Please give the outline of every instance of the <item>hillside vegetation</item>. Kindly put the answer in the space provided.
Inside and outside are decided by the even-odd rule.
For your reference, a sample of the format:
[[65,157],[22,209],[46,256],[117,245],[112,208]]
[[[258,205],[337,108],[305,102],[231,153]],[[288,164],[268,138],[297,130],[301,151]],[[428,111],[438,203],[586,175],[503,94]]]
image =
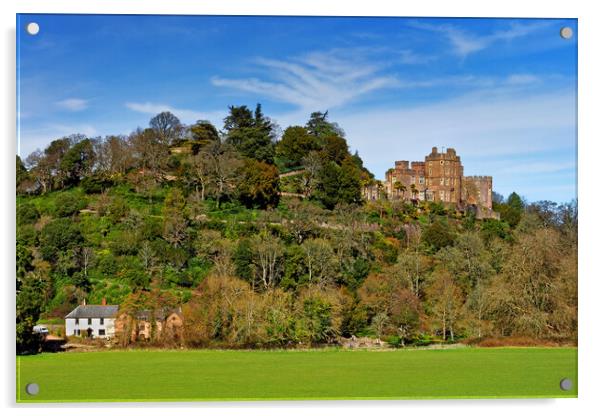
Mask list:
[[[323,113],[313,113],[305,126],[286,127],[279,140],[279,127],[262,114],[259,104],[254,112],[245,107],[231,107],[221,132],[205,120],[186,127],[171,113],[161,113],[151,120],[148,127],[124,136],[89,138],[77,135],[59,139],[17,164],[17,341],[19,353],[38,350],[30,329],[39,319],[59,319],[81,302],[119,304],[126,310],[155,309],[183,306],[184,338],[176,341],[157,337],[150,342],[161,346],[180,342],[192,347],[276,347],[335,343],[340,337],[373,336],[396,346],[456,341],[463,338],[525,336],[537,339],[577,340],[577,203],[559,205],[549,202],[527,203],[514,193],[504,200],[498,195],[493,209],[501,213],[501,220],[479,220],[452,207],[430,202],[362,201],[362,187],[375,181],[357,153],[351,155],[342,129]],[[299,172],[280,179],[281,172]]]

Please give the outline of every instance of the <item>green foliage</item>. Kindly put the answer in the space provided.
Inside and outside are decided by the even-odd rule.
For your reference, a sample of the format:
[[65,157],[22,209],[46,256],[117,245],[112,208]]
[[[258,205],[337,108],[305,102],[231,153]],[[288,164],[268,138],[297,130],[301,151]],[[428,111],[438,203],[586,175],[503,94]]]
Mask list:
[[40,243],[39,249],[43,259],[50,261],[56,261],[57,257],[59,253],[77,246],[81,243],[83,239],[76,223],[67,218],[60,218],[52,221],[45,226],[42,230],[39,237]]
[[55,207],[54,212],[57,217],[71,217],[78,214],[80,210],[86,207],[87,203],[86,199],[79,195],[78,194],[69,192],[70,193],[61,193],[55,200]]
[[87,176],[91,172],[95,157],[95,155],[92,141],[89,139],[85,139],[75,144],[66,152],[61,161],[60,166],[65,175],[64,182],[66,186],[77,185],[83,177]]
[[36,222],[40,218],[40,214],[36,206],[32,203],[18,203],[16,212],[17,220],[17,225],[32,224]]
[[423,236],[423,240],[432,250],[436,252],[442,248],[453,244],[455,237],[454,231],[450,229],[449,225],[442,220],[437,220],[425,229]]
[[266,163],[250,159],[246,161],[241,173],[241,179],[237,189],[238,199],[248,208],[256,207],[262,209],[277,206],[279,199],[279,183],[278,170],[274,165],[270,165]]
[[299,338],[308,342],[315,343],[323,343],[327,342],[336,335],[336,330],[332,324],[332,306],[325,300],[316,296],[307,298],[303,302],[303,313],[302,318],[298,323],[299,326],[297,330],[299,334]]
[[219,141],[219,135],[217,130],[210,122],[203,120],[197,122],[190,127],[190,133],[192,137],[193,143],[193,154],[197,154],[201,147],[205,146],[210,143]]
[[[31,158],[31,171],[17,166],[23,185],[17,198],[17,244],[18,338],[21,352],[36,352],[36,341],[29,328],[40,318],[62,317],[84,299],[98,303],[103,297],[114,303],[141,306],[148,293],[174,298],[192,316],[184,342],[191,346],[264,347],[341,342],[338,336],[382,336],[396,346],[429,344],[433,339],[449,341],[474,336],[523,335],[572,339],[576,337],[577,203],[558,205],[547,200],[527,205],[515,194],[494,203],[503,220],[481,219],[436,202],[362,201],[362,185],[374,182],[358,154],[351,155],[341,129],[323,113],[313,113],[305,127],[290,126],[275,146],[277,127],[257,108],[233,107],[224,121],[224,145],[213,125],[199,121],[187,130],[167,114],[152,119],[152,128],[134,131],[130,136],[91,140],[76,136],[57,140]],[[273,155],[282,169],[298,171],[280,179]],[[304,198],[280,196],[280,192],[303,194]]]
[[112,187],[114,183],[112,179],[104,175],[91,175],[83,178],[81,182],[81,186],[86,194],[95,194],[100,193]]
[[276,146],[276,155],[281,162],[283,168],[289,168],[301,166],[303,158],[310,152],[318,149],[318,143],[316,137],[309,134],[306,128],[298,126],[291,126],[286,129],[281,139]]

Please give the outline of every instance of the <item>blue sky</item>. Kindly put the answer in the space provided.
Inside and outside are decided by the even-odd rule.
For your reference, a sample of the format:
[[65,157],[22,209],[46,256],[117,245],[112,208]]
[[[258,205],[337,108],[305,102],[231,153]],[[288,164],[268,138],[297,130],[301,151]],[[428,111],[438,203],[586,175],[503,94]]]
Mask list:
[[[505,195],[515,190],[530,201],[546,199],[562,202],[576,198],[576,124],[577,20],[533,19],[462,19],[185,16],[18,15],[18,151],[24,157],[37,148],[43,149],[51,140],[74,133],[96,136],[127,134],[161,111],[170,110],[186,123],[206,118],[221,128],[228,104],[253,106],[261,101],[265,113],[283,127],[305,123],[311,111],[326,111],[345,131],[351,150],[358,150],[368,168],[380,179],[395,160],[422,160],[432,147],[454,147],[462,158],[466,175],[481,174],[494,176],[494,190]],[[25,35],[24,28],[30,20],[41,25],[37,36]],[[569,41],[559,36],[560,27],[570,26],[575,34]]]

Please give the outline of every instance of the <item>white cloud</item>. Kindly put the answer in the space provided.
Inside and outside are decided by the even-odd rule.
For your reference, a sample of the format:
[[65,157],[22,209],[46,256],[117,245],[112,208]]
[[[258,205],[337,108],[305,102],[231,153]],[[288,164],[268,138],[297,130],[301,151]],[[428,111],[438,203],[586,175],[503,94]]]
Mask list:
[[190,124],[200,120],[209,120],[217,126],[219,126],[226,113],[221,111],[203,112],[194,110],[175,108],[166,104],[147,102],[142,103],[132,102],[128,102],[124,105],[129,109],[136,112],[153,116],[165,111],[169,111],[178,117],[182,122]]
[[401,63],[408,65],[413,65],[424,64],[429,63],[437,59],[435,56],[418,54],[412,50],[408,49],[400,50]]
[[528,23],[512,22],[508,29],[496,31],[486,35],[478,35],[448,24],[440,25],[427,24],[419,22],[412,22],[411,26],[418,28],[441,33],[445,36],[452,46],[454,53],[462,58],[490,47],[496,43],[502,41],[509,41],[526,36],[550,25],[550,22],[532,22]]
[[530,74],[512,74],[514,75],[510,75],[507,79],[507,84],[512,85],[523,85],[536,83],[540,81],[540,78],[534,75]]
[[217,76],[212,78],[212,84],[219,87],[225,87],[261,95],[282,102],[288,103],[306,111],[312,111],[318,108],[331,108],[340,107],[366,94],[376,90],[400,86],[400,81],[391,76],[380,75],[381,66],[363,60],[363,55],[354,49],[348,50],[338,49],[326,52],[313,52],[298,58],[282,61],[262,58],[255,60],[258,66],[271,81],[254,78],[230,79]]
[[63,109],[76,112],[76,111],[80,111],[85,110],[88,106],[89,100],[78,98],[68,98],[55,103],[58,107]]

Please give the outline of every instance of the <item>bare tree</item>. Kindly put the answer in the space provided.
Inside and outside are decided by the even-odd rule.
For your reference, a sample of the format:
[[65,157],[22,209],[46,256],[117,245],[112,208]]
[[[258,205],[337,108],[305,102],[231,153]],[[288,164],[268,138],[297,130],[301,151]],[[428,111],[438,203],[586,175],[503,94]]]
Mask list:
[[333,281],[336,273],[336,264],[334,252],[332,247],[328,241],[323,239],[307,239],[301,246],[305,255],[305,261],[308,272],[309,281],[313,283],[324,284]]
[[252,238],[253,262],[255,267],[256,275],[259,279],[265,290],[274,286],[279,276],[280,262],[283,255],[283,249],[280,240],[264,230],[260,233]]

